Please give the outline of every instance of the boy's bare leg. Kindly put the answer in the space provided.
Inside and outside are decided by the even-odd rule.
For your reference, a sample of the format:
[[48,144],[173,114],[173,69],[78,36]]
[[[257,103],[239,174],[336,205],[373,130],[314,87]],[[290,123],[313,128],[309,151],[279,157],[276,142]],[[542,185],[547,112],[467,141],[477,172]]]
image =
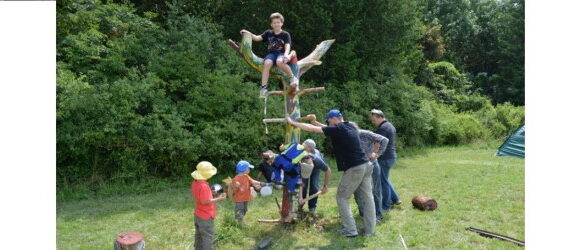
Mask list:
[[271,68],[273,65],[273,64],[272,60],[268,60],[270,59],[264,61],[264,65],[262,73],[261,87],[260,92],[260,98],[264,98],[267,97],[268,88],[267,85],[269,77],[269,73]]
[[279,68],[281,70],[287,74],[287,75],[293,79],[291,82],[291,87],[296,88],[297,88],[298,82],[298,80],[294,75],[289,66],[285,63],[284,64],[283,58],[279,58],[278,60],[277,58],[277,65]]

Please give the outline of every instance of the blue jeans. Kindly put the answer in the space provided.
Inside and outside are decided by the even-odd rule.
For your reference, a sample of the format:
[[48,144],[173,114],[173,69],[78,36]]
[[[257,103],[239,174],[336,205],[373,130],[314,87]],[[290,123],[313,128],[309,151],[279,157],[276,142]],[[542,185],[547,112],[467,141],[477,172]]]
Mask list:
[[[374,200],[374,204],[376,215],[376,219],[379,220],[383,219],[382,211],[381,207],[382,197],[381,172],[381,170],[378,161],[373,161],[372,184],[372,192]],[[356,203],[357,203],[360,216],[363,216],[363,207],[364,207],[362,199],[356,192],[354,195]]]
[[396,159],[389,159],[385,160],[378,160],[379,166],[380,164],[381,174],[382,196],[382,210],[388,210],[392,207],[392,203],[400,200],[394,188],[389,179],[389,175],[391,167],[395,164]]
[[[311,174],[310,178],[306,178],[308,179],[303,179],[304,186],[303,191],[302,197],[304,198],[308,197],[307,195],[307,191],[309,188],[309,196],[319,191],[320,178],[320,174],[321,170],[314,168]],[[309,209],[316,208],[317,205],[318,197],[308,201],[308,207]],[[309,179],[310,179],[310,187],[308,187],[308,185]]]
[[264,59],[264,61],[268,59],[272,61],[275,66],[276,64],[276,60],[283,57],[284,55],[283,53],[279,52],[272,52],[268,54],[267,54]]

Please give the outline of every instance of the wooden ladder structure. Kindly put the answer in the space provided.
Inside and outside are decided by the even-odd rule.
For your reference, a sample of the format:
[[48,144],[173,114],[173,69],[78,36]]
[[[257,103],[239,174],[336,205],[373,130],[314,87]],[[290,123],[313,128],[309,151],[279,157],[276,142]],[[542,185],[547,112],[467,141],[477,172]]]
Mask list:
[[[297,91],[289,86],[292,79],[276,67],[273,67],[270,72],[270,76],[279,80],[283,87],[283,91],[269,91],[268,96],[283,96],[284,100],[284,117],[290,116],[294,120],[303,122],[308,121],[308,117],[301,117],[301,112],[299,98],[306,94],[324,91],[324,87],[301,89]],[[321,64],[320,58],[326,53],[335,40],[326,40],[318,44],[314,50],[307,56],[299,61],[295,55],[288,64],[294,74],[299,80],[298,86],[300,86],[300,77],[314,66]],[[263,69],[263,59],[255,55],[252,50],[252,35],[249,33],[244,33],[240,44],[237,43],[230,39],[228,44],[240,54],[248,65],[261,73]],[[294,197],[288,193],[288,189],[284,187],[282,204],[280,208],[281,218],[276,220],[258,220],[261,222],[291,222],[291,218],[296,221],[298,213],[297,212],[298,206],[293,206],[294,201],[298,202],[301,196],[302,188]],[[288,124],[285,118],[271,118],[269,119],[263,119],[263,123],[275,123],[284,124],[284,146],[292,142],[300,143],[300,136],[301,130]]]

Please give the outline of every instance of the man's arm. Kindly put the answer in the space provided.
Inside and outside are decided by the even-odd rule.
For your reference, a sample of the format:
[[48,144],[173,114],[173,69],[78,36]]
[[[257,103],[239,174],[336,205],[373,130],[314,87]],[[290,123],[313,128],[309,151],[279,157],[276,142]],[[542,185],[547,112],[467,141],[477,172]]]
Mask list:
[[320,170],[324,172],[325,172],[324,183],[322,190],[321,190],[323,194],[327,192],[328,191],[328,187],[332,173],[330,168],[326,163],[321,157],[315,155],[314,157],[313,155],[314,166]]
[[309,124],[296,122],[294,121],[288,116],[286,119],[289,124],[295,127],[297,127],[305,131],[316,133],[320,133],[322,134],[324,133],[321,127],[319,127]]
[[307,115],[307,117],[310,121],[312,125],[319,127],[326,127],[326,125],[321,123],[317,121],[316,116],[315,114],[311,114]]
[[389,139],[383,136],[382,135],[383,140],[382,138],[380,150],[378,153],[378,156],[380,156],[386,151],[388,143],[389,143]]

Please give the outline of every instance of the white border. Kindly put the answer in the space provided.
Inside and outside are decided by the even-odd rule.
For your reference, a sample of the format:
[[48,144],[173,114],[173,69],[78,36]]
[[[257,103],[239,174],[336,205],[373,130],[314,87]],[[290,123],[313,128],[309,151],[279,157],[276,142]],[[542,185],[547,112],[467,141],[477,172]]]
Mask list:
[[570,56],[569,31],[568,27],[570,14],[567,1],[541,0],[543,1],[526,1],[525,60],[526,124],[525,209],[525,232],[526,248],[531,249],[559,249],[563,246],[567,247],[569,215],[568,206],[568,195],[570,180],[569,170],[570,166],[568,142],[570,138],[567,131],[569,125],[570,75]]
[[56,165],[55,80],[55,63],[56,5],[55,1],[43,2],[12,2],[0,1],[0,196],[1,200],[0,223],[2,239],[1,248],[6,249],[26,247],[33,249],[56,249],[55,170]]

